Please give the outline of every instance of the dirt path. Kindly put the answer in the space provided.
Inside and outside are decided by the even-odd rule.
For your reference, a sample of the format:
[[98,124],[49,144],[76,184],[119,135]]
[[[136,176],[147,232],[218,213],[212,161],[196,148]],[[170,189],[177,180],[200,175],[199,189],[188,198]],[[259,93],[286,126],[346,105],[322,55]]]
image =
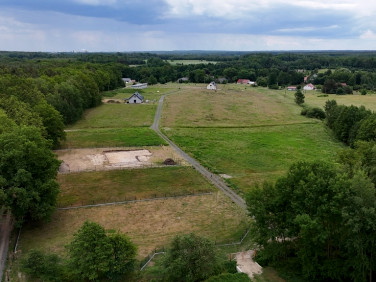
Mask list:
[[5,215],[2,215],[0,221],[0,279],[2,278],[8,251],[9,241],[10,234],[13,226],[12,218],[9,212]]
[[253,261],[254,250],[250,250],[249,251],[238,253],[236,255],[237,267],[238,271],[245,273],[249,276],[251,280],[255,274],[261,274],[262,272],[262,268],[257,262]]
[[246,210],[246,204],[244,200],[238,195],[229,187],[225,183],[221,178],[221,177],[217,175],[212,173],[205,168],[197,161],[182,150],[165,135],[160,131],[159,127],[159,123],[161,115],[165,94],[160,98],[154,121],[151,128],[172,147],[190,164],[199,172],[219,189],[235,203],[242,208]]

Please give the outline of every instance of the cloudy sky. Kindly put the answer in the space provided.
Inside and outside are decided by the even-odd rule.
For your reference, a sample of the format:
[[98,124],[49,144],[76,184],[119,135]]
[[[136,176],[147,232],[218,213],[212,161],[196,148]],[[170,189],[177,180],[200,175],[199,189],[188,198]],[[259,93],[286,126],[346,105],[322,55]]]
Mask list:
[[376,46],[376,1],[367,0],[210,0],[0,0],[0,50],[21,51],[120,51],[187,50],[234,50],[245,51],[280,50],[374,50]]

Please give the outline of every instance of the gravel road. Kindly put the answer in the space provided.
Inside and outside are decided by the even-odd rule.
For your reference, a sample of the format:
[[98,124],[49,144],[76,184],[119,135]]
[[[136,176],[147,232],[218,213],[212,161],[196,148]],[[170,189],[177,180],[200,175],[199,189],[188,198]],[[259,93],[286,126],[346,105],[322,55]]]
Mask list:
[[159,123],[161,115],[165,94],[160,98],[159,102],[154,120],[154,121],[151,127],[156,133],[173,147],[181,156],[183,158],[190,164],[199,172],[219,189],[227,196],[236,204],[242,208],[246,210],[246,204],[243,198],[238,195],[229,187],[225,183],[220,176],[212,173],[205,168],[197,161],[182,150],[165,135],[160,131],[159,127]]

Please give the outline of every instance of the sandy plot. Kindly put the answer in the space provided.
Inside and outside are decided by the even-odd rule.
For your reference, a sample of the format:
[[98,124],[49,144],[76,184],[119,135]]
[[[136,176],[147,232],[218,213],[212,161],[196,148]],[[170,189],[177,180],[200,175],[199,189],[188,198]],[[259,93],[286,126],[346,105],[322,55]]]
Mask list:
[[245,273],[249,276],[251,280],[255,274],[261,274],[262,272],[262,268],[258,263],[253,260],[254,252],[253,250],[249,250],[249,251],[238,253],[236,255],[237,267],[238,271]]
[[171,157],[177,164],[186,165],[186,163],[177,155],[175,151],[168,147],[163,146],[161,147],[152,147],[148,149],[112,148],[97,148],[77,149],[59,150],[54,152],[58,155],[58,159],[62,161],[59,171],[60,173],[64,173],[85,171],[106,170],[124,168],[136,168],[156,166],[161,165],[164,160]]

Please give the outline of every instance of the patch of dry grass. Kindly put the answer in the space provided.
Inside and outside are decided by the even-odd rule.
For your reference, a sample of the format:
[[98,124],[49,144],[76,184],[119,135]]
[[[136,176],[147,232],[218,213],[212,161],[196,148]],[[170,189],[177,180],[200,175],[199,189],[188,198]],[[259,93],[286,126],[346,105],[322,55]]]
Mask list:
[[288,124],[307,122],[307,119],[299,115],[301,109],[295,105],[294,101],[287,96],[285,96],[283,91],[275,91],[266,89],[234,86],[222,86],[222,90],[213,91],[198,87],[183,89],[176,95],[167,96],[164,104],[162,120],[161,124],[165,127],[242,127]]
[[138,246],[138,257],[143,258],[155,248],[161,246],[167,246],[175,235],[192,232],[218,242],[238,241],[240,236],[248,226],[249,220],[244,210],[242,210],[221,193],[217,192],[211,195],[187,197],[174,199],[159,200],[111,206],[87,208],[70,210],[58,210],[53,216],[51,222],[35,227],[25,226],[22,231],[19,248],[24,253],[33,248],[64,254],[64,246],[72,240],[74,234],[85,220],[94,221],[109,229],[117,230],[128,235],[133,242]]

